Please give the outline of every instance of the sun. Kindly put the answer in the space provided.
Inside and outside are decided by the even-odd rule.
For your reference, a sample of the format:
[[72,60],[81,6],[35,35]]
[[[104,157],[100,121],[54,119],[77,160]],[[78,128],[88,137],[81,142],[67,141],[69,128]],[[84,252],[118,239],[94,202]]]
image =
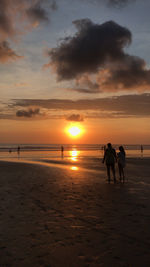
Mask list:
[[79,138],[84,134],[85,130],[83,127],[84,126],[79,123],[71,123],[67,126],[66,126],[64,130],[65,130],[65,132],[70,138],[75,139]]
[[70,126],[72,127],[68,128],[68,132],[72,137],[76,137],[80,135],[81,131],[81,130],[82,129],[77,126]]

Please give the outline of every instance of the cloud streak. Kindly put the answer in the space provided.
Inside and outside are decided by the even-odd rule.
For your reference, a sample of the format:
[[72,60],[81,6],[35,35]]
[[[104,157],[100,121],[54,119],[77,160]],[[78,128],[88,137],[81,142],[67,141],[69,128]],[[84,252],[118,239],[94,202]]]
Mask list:
[[[99,113],[99,116],[104,117],[110,118],[114,117],[117,118],[117,116],[125,118],[126,117],[150,117],[150,94],[142,94],[140,95],[127,95],[112,97],[105,98],[87,99],[80,99],[75,101],[64,99],[63,100],[55,99],[42,100],[36,99],[29,99],[15,100],[11,105],[12,108],[21,107],[37,106],[55,112],[60,110],[65,112],[68,111],[82,111],[84,117],[90,117],[90,114],[93,114],[93,112]],[[87,116],[87,110],[90,113]],[[78,114],[77,112],[72,114]]]
[[2,42],[0,42],[0,63],[4,63],[14,61],[18,59],[22,58],[22,57],[16,54],[9,46],[8,42],[4,41]]
[[80,114],[73,114],[69,115],[66,119],[68,121],[80,122],[84,121],[83,115],[82,117]]
[[[107,0],[107,4],[111,7],[116,7],[117,8],[124,7],[129,4],[137,0]],[[99,2],[101,2],[101,0],[96,0]]]
[[25,110],[21,109],[23,110],[19,110],[16,112],[16,116],[18,117],[22,117],[31,118],[37,115],[41,115],[40,110],[39,108],[34,109],[30,108],[27,110]]
[[108,6],[106,7],[113,8],[123,8],[127,6],[127,5],[135,2],[137,0],[82,0],[80,1],[89,2],[95,4],[104,4]]

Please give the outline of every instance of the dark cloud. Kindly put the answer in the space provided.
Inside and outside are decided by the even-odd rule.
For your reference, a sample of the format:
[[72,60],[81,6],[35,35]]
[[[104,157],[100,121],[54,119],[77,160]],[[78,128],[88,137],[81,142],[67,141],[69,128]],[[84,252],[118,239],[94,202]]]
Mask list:
[[135,2],[137,0],[83,0],[81,1],[88,2],[95,4],[104,4],[108,7],[111,8],[109,7],[114,8],[123,8],[127,6],[127,5]]
[[8,42],[4,41],[2,42],[0,42],[0,63],[3,63],[12,61],[16,60],[20,58],[22,58],[22,57],[16,54],[9,46]]
[[72,114],[70,115],[65,119],[69,121],[74,121],[79,122],[84,121],[83,116],[82,116],[79,114]]
[[106,98],[86,99],[80,99],[75,101],[69,100],[59,100],[54,99],[44,100],[35,99],[15,100],[11,105],[12,108],[17,107],[21,107],[38,106],[42,108],[45,108],[49,110],[53,110],[54,112],[59,110],[66,111],[81,111],[85,114],[84,117],[87,117],[87,111],[92,112],[96,111],[100,113],[102,118],[103,117],[107,117],[106,116],[111,118],[112,116],[116,118],[117,116],[122,117],[149,117],[150,115],[150,94],[143,94],[139,95],[126,95]]
[[104,83],[105,86],[116,87],[116,89],[120,86],[127,89],[130,88],[134,88],[138,89],[139,87],[144,86],[145,87],[141,90],[147,89],[147,86],[150,87],[150,70],[146,68],[146,64],[144,60],[138,57],[127,55],[126,54],[122,60],[123,61],[117,62],[112,66],[109,67],[110,76],[106,80]]
[[88,73],[94,73],[98,71],[100,67],[104,67],[104,65],[107,61],[111,61],[115,60],[120,59],[124,56],[123,48],[131,42],[131,34],[129,30],[119,25],[112,21],[110,21],[100,25],[92,23],[89,19],[84,19],[82,20],[78,20],[73,22],[78,30],[75,36],[66,39],[56,48],[54,48],[49,51],[49,55],[51,59],[50,65],[54,66],[56,70],[59,80],[67,80],[77,78],[83,74]]
[[55,0],[51,0],[50,5],[51,10],[55,10],[53,11],[57,10],[58,6]]
[[146,92],[150,90],[150,70],[148,69],[144,60],[140,58],[135,56],[125,55],[123,59],[121,61],[115,62],[112,64],[108,64],[105,68],[104,70],[99,71],[99,72],[96,77],[96,82],[91,79],[91,81],[89,76],[88,78],[88,84],[86,80],[79,79],[77,86],[76,86],[71,90],[77,91],[81,93],[98,93],[102,91],[113,91],[111,92],[122,90],[133,90]]
[[36,4],[36,5],[30,8],[26,11],[28,16],[33,23],[37,23],[39,22],[46,21],[46,23],[49,19],[48,16],[47,11],[38,4]]
[[[59,80],[67,80],[76,79],[76,85],[74,89],[79,92],[92,93],[98,93],[102,91],[115,91],[132,89],[145,91],[150,90],[150,70],[148,69],[144,60],[136,56],[125,53],[124,48],[131,43],[132,36],[130,31],[114,22],[110,21],[100,25],[92,23],[89,19],[80,20],[74,21],[77,31],[74,37],[68,37],[56,48],[54,48],[49,51],[49,55],[51,59],[50,65],[55,69]],[[96,75],[95,80],[91,78],[93,74]]]
[[50,15],[51,11],[55,11],[57,8],[57,6],[56,1],[52,0],[44,1],[39,0],[32,5],[26,10],[26,13],[28,17],[33,23],[38,24],[41,22],[48,22],[50,19]]
[[108,0],[108,4],[111,6],[119,8],[117,7],[124,7],[128,4],[133,2],[136,0]]
[[40,113],[40,109],[39,108],[33,109],[31,108],[27,110],[19,110],[16,112],[16,116],[19,117],[25,117],[30,118],[36,115],[42,115]]

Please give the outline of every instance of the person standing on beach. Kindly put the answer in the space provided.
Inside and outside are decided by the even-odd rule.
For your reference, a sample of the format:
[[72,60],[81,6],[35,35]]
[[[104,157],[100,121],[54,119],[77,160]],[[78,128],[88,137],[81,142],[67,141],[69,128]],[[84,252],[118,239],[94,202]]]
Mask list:
[[108,182],[110,183],[110,168],[112,171],[114,180],[114,184],[116,182],[115,167],[115,162],[117,161],[116,152],[114,148],[112,146],[110,142],[109,144],[108,142],[107,147],[105,150],[104,157],[102,162],[104,163],[105,161],[107,169]]
[[143,146],[141,144],[141,157],[143,157]]
[[20,154],[20,146],[18,146],[17,151],[19,157]]
[[65,147],[61,146],[61,155],[62,159],[64,155],[64,148]]
[[124,149],[122,145],[121,147],[120,145],[119,150],[120,151],[117,155],[118,167],[119,171],[120,181],[120,183],[123,178],[123,182],[124,184],[125,177],[124,172],[124,168],[126,164],[126,154]]

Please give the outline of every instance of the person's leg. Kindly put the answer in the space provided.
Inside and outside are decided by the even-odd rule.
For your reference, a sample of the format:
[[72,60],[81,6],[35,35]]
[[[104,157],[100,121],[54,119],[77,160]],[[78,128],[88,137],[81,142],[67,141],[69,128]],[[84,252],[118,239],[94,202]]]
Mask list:
[[118,162],[118,167],[120,179],[120,183],[122,178],[121,173],[121,166]]
[[115,164],[112,164],[111,167],[113,175],[114,180],[114,184],[116,181],[115,168]]
[[124,169],[122,166],[122,170],[123,182],[123,184],[125,180]]
[[107,173],[108,181],[110,184],[110,165],[107,164],[106,167],[107,165]]

